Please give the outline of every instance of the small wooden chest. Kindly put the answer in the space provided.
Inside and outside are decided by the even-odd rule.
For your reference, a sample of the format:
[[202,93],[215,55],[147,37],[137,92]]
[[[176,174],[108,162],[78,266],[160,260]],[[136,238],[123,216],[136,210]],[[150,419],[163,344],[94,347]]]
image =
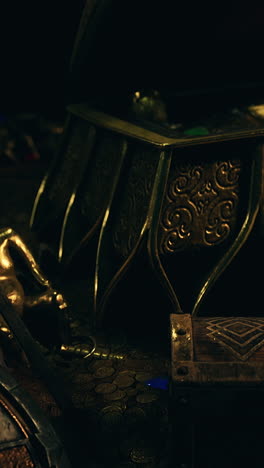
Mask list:
[[263,459],[261,442],[263,434],[261,423],[263,418],[264,348],[264,318],[256,317],[199,317],[193,318],[189,315],[181,315],[171,314],[172,371],[171,392],[171,419],[173,427],[173,442],[175,466],[212,468],[219,467],[258,466]]

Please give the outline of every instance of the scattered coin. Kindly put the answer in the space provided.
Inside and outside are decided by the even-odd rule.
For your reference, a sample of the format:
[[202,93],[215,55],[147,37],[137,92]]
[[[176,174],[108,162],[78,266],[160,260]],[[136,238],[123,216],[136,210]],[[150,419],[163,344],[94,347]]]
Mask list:
[[100,412],[101,425],[102,429],[107,430],[109,430],[115,428],[121,428],[122,422],[123,420],[122,411],[119,406],[111,405],[113,406],[108,406],[103,408]]
[[133,396],[137,395],[138,391],[136,388],[132,387],[128,388],[125,389],[127,390],[125,390],[128,397],[133,397]]
[[[162,393],[147,385],[147,381],[164,372],[164,367],[161,363],[160,356],[156,355],[158,367],[153,360],[153,356],[148,354],[148,359],[142,359],[146,353],[141,352],[131,353],[128,347],[124,351],[117,338],[114,344],[110,343],[113,337],[107,343],[103,336],[101,341],[97,340],[102,350],[108,351],[114,348],[123,352],[129,352],[128,359],[118,362],[113,359],[105,359],[103,355],[98,359],[94,357],[78,362],[77,369],[75,360],[65,378],[68,383],[74,406],[84,411],[90,421],[95,438],[101,441],[99,451],[93,460],[97,467],[103,468],[105,460],[99,459],[99,453],[103,450],[113,466],[120,468],[135,468],[140,466],[148,468],[158,466],[156,457],[158,453],[160,462],[163,457],[159,455],[158,443],[154,438],[154,434],[161,435],[161,424],[167,429],[168,419],[167,411],[162,412],[163,405],[167,406],[167,401],[162,397]],[[122,450],[124,439],[131,439]],[[113,453],[109,450],[112,443]],[[162,436],[166,439],[166,430]],[[165,445],[161,441],[159,446]],[[156,408],[159,404],[162,408]],[[54,411],[53,417],[57,416]]]
[[138,403],[144,403],[142,404],[150,403],[155,401],[159,398],[157,394],[152,392],[144,392],[146,393],[141,393],[137,395],[136,399]]
[[132,377],[135,376],[136,372],[132,370],[128,369],[126,370],[121,370],[119,373],[119,375],[128,375]]
[[141,372],[143,373],[137,373],[135,377],[138,382],[145,382],[153,378],[153,377],[154,376],[149,373],[145,373]]
[[153,454],[153,451],[149,448],[133,448],[131,451],[130,456],[131,460],[135,463],[142,464],[146,464],[151,463],[155,461],[155,454]]
[[113,365],[113,361],[109,359],[103,360],[103,362],[99,359],[100,360],[95,360],[91,363],[91,367],[95,372],[98,368],[103,367],[112,367]]
[[117,401],[122,399],[126,396],[126,392],[122,390],[118,390],[112,393],[106,394],[104,397],[105,400],[110,401]]
[[117,386],[115,384],[111,383],[104,383],[97,385],[94,389],[96,393],[101,394],[109,394],[114,392],[117,388]]
[[99,378],[103,378],[112,376],[115,372],[115,369],[112,367],[107,367],[103,366],[105,367],[99,367],[95,372],[95,377]]
[[117,404],[112,404],[114,405],[110,405],[103,407],[100,411],[100,415],[102,415],[106,414],[110,412],[116,411],[121,413],[122,415],[122,410],[120,406]]
[[130,376],[125,374],[121,375],[120,374],[115,378],[114,382],[118,387],[122,389],[132,386],[134,383],[135,382],[133,377]]
[[120,441],[120,453],[122,457],[123,458],[128,460],[130,458],[130,454],[133,448],[139,446],[140,444],[140,437],[139,433],[135,434],[136,431],[134,431],[133,435],[132,435],[128,438],[126,438]]

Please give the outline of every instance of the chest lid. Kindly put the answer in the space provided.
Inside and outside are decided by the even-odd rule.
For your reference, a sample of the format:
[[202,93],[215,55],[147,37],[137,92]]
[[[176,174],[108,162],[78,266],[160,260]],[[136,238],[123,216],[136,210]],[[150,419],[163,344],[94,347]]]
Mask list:
[[263,317],[222,317],[194,318],[187,314],[181,315],[171,314],[172,378],[177,385],[196,384],[204,384],[208,385],[217,384],[227,385],[240,383],[245,386],[263,382],[264,372],[263,360],[264,338],[263,328],[264,322]]

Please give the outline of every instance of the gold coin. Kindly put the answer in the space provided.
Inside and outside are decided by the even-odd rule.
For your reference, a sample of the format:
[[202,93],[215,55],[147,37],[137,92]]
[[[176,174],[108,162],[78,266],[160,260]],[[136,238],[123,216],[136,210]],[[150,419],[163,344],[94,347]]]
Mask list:
[[100,412],[101,425],[102,429],[108,430],[113,428],[116,427],[120,427],[121,424],[123,419],[122,412],[121,408],[117,406],[113,405],[112,406],[108,406],[103,408]]
[[142,403],[144,404],[154,402],[154,401],[158,400],[158,395],[156,393],[148,392],[144,392],[146,393],[141,393],[137,395],[136,400],[138,403]]
[[101,394],[109,394],[114,392],[117,388],[117,386],[115,384],[111,383],[104,383],[97,385],[94,389],[96,393]]
[[99,359],[99,360],[94,361],[91,365],[91,366],[95,372],[98,368],[105,367],[112,367],[113,363],[113,361],[108,359],[104,360],[102,364],[102,360]]
[[128,370],[121,370],[119,373],[119,375],[128,375],[132,377],[135,376],[136,372],[132,370],[126,369]]
[[135,377],[137,381],[142,383],[147,381],[153,378],[153,375],[149,373],[141,372],[139,373],[137,373]]
[[151,454],[151,450],[147,448],[133,448],[130,453],[130,456],[131,460],[135,463],[142,464],[146,464],[151,463],[155,461],[155,456],[152,452]]
[[129,387],[131,387],[134,383],[134,378],[128,375],[120,375],[120,374],[115,378],[114,382],[119,388],[123,389]]
[[115,372],[115,369],[112,367],[101,367],[97,369],[96,368],[95,377],[100,378],[104,378],[112,376]]
[[101,409],[100,411],[100,415],[102,415],[113,412],[120,412],[118,413],[122,414],[122,410],[120,406],[116,404],[114,404],[112,405],[106,406]]
[[126,392],[122,390],[118,390],[112,393],[104,395],[104,399],[108,401],[117,401],[122,399],[126,396]]
[[131,452],[134,447],[138,446],[139,442],[138,438],[134,433],[132,436],[127,439],[121,439],[120,442],[120,451],[122,458],[129,459],[130,455]]
[[126,388],[126,390],[125,390],[128,397],[132,397],[136,395],[137,395],[138,391],[136,388],[130,387],[131,388]]

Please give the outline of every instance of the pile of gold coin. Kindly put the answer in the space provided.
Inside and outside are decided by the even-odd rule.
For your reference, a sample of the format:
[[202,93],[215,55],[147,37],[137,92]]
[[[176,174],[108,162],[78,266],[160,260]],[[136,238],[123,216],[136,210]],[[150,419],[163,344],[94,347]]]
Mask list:
[[165,468],[166,444],[167,440],[168,420],[167,415],[168,395],[166,390],[155,388],[147,384],[152,379],[164,373],[164,363],[143,359],[126,360],[119,362],[112,360],[101,360],[91,359],[85,366],[72,374],[70,383],[71,387],[72,400],[75,407],[87,413],[88,420],[93,422],[93,436],[96,443],[94,449],[94,467],[135,468],[143,467],[148,468]]

